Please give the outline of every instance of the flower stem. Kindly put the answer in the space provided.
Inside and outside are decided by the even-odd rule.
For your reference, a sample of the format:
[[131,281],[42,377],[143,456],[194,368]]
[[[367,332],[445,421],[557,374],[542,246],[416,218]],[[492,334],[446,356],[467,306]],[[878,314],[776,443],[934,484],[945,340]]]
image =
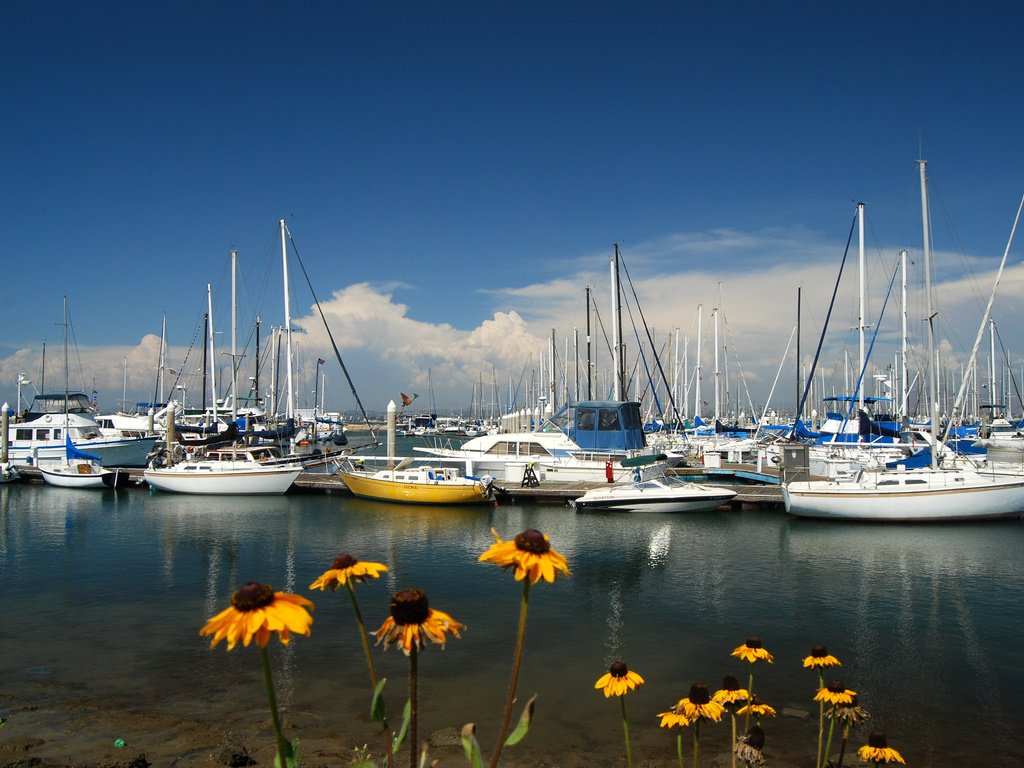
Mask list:
[[684,765],[682,747],[682,735],[681,730],[677,735],[677,754],[678,758],[679,768],[683,768]]
[[700,728],[701,721],[699,716],[695,723],[694,730],[693,759],[693,764],[694,768],[698,768],[699,764],[699,750]]
[[850,725],[848,724],[844,726],[840,751],[837,764],[837,768],[842,768],[846,746],[850,729]]
[[[754,699],[754,690],[753,686],[754,678],[754,663],[750,661],[750,672],[748,686],[748,700],[751,704]],[[744,720],[744,731],[748,730],[750,717],[750,710],[748,707]]]
[[831,746],[835,722],[835,718],[830,718],[830,725],[825,748],[822,758],[821,768],[824,768],[831,750]]
[[286,758],[287,750],[286,744],[282,729],[278,711],[270,664],[269,655],[265,647],[260,647],[261,657],[265,683],[276,740],[278,759],[282,768],[287,766]]
[[[822,762],[822,749],[824,729],[824,699],[819,702],[819,725],[816,766],[821,766]],[[824,689],[824,680],[823,671],[819,667],[819,690]]]
[[490,768],[494,768],[498,765],[505,740],[509,732],[518,679],[520,671],[529,601],[530,583],[529,578],[524,578],[516,644],[513,664],[505,706],[500,732],[490,762]]
[[415,768],[418,749],[418,708],[417,704],[418,686],[418,646],[414,643],[409,653],[410,665],[409,687],[410,705],[409,748],[409,768]]
[[736,734],[737,730],[736,725],[736,715],[734,711],[730,712],[731,722],[731,749],[732,757],[731,762],[732,768],[736,768],[736,743],[737,739]]
[[[369,674],[372,688],[376,688],[378,681],[366,630],[365,625],[352,583],[350,579],[345,581],[359,629],[359,634],[362,644]],[[394,758],[389,726],[386,717],[382,720],[383,735],[385,744],[388,768],[394,766]]]
[[624,694],[619,697],[621,706],[623,726],[628,768],[632,768],[631,751],[628,724],[626,713],[625,696]]

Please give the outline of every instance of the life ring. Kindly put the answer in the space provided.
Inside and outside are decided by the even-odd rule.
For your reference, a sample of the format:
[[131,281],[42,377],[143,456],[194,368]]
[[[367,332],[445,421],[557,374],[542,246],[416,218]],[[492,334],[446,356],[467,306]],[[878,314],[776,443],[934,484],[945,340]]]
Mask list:
[[52,422],[52,416],[48,415],[44,417],[44,421],[48,423]]

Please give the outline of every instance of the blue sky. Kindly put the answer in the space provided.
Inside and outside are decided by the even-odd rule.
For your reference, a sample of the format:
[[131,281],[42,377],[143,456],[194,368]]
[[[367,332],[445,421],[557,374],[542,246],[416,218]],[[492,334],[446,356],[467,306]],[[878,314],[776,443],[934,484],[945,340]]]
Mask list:
[[[965,358],[1024,188],[1024,116],[1015,85],[1023,7],[1014,3],[582,3],[32,3],[6,5],[0,54],[4,99],[2,184],[5,319],[0,351],[0,394],[12,403],[19,371],[39,383],[43,342],[47,343],[47,390],[60,383],[61,297],[68,296],[74,339],[71,385],[97,389],[105,408],[117,406],[128,360],[128,399],[148,399],[154,391],[155,342],[166,314],[169,367],[194,369],[196,351],[184,362],[212,285],[219,349],[227,350],[231,248],[239,249],[239,335],[248,340],[257,313],[268,328],[283,323],[278,220],[284,216],[364,404],[377,411],[401,391],[434,392],[438,409],[468,407],[475,382],[505,390],[538,368],[553,328],[560,359],[575,328],[584,328],[584,289],[592,285],[603,321],[611,318],[607,259],[618,242],[657,346],[677,327],[694,355],[698,321],[703,331],[705,400],[711,385],[712,307],[718,307],[733,396],[745,388],[758,408],[768,396],[795,323],[797,286],[803,287],[802,358],[815,344],[858,200],[868,203],[869,318],[878,314],[899,248],[920,260],[921,232],[916,159],[928,159],[942,336],[950,369]],[[353,404],[297,264],[292,263],[292,302],[304,399],[317,357],[327,358],[327,405],[345,411]],[[1016,368],[1023,353],[1020,248],[1015,246],[993,315]],[[830,371],[850,348],[855,271],[848,273],[826,351]],[[792,407],[796,373],[792,349],[773,406]],[[890,303],[878,365],[889,364],[897,321]],[[908,305],[911,332],[920,336],[922,300]]]

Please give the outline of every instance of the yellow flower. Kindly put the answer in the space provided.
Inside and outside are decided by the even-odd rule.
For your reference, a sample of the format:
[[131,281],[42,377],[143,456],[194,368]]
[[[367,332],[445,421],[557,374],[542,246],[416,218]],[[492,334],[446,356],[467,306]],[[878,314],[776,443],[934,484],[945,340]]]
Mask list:
[[814,699],[816,701],[829,703],[835,705],[848,705],[853,704],[856,696],[856,692],[845,688],[842,683],[835,681],[831,681],[826,687],[820,688]]
[[431,608],[426,594],[417,589],[407,589],[394,594],[389,605],[391,614],[375,633],[379,645],[383,641],[385,650],[396,642],[407,656],[413,648],[424,649],[427,640],[445,647],[446,633],[450,633],[456,637],[461,637],[460,631],[465,629],[464,625],[456,621],[448,614]]
[[815,644],[811,650],[811,654],[803,660],[803,668],[809,668],[818,669],[826,667],[841,666],[841,662],[836,657],[829,655],[825,646],[821,644]]
[[645,682],[639,674],[628,669],[625,663],[618,661],[612,664],[608,673],[604,674],[595,684],[595,689],[603,689],[605,697],[618,696],[623,696],[630,690],[634,690]]
[[714,693],[713,700],[721,705],[733,705],[746,702],[749,698],[749,692],[745,689],[740,688],[737,679],[732,675],[727,675],[723,680],[723,687]]
[[660,727],[688,727],[692,722],[682,714],[676,711],[678,704],[666,712],[660,713],[657,716],[661,718]]
[[259,648],[265,648],[272,633],[277,632],[281,644],[288,644],[292,632],[309,636],[312,618],[305,608],[313,609],[313,602],[298,595],[275,591],[268,585],[253,582],[245,585],[232,595],[230,607],[210,619],[200,631],[200,635],[212,634],[211,648],[215,647],[220,641],[226,639],[229,652],[241,640],[247,647],[255,636]]
[[479,556],[479,562],[491,562],[504,568],[515,567],[515,580],[520,581],[529,576],[530,583],[534,584],[542,578],[549,583],[553,583],[559,573],[566,577],[570,574],[567,562],[563,556],[551,547],[548,536],[534,529],[529,529],[518,534],[513,540],[503,541],[492,527],[492,534],[497,542]]
[[675,706],[675,710],[682,713],[684,717],[691,721],[698,718],[719,721],[726,710],[722,704],[712,700],[707,685],[703,683],[694,683],[691,687],[689,697],[680,700]]
[[895,749],[888,747],[886,738],[884,733],[876,731],[869,734],[868,745],[863,746],[858,749],[858,754],[863,762],[888,763],[896,763],[905,764],[905,761],[900,753]]
[[763,716],[770,716],[774,717],[776,714],[776,710],[770,706],[762,702],[755,696],[750,703],[740,708],[737,712],[738,715],[752,714],[758,717]]
[[762,647],[761,639],[754,637],[749,637],[744,644],[736,648],[731,655],[752,663],[761,660],[765,660],[772,664],[773,658],[772,654]]
[[311,584],[309,588],[323,590],[328,587],[334,590],[350,581],[361,583],[365,583],[367,578],[378,578],[382,572],[389,571],[386,565],[373,562],[361,562],[348,553],[337,555],[330,568]]

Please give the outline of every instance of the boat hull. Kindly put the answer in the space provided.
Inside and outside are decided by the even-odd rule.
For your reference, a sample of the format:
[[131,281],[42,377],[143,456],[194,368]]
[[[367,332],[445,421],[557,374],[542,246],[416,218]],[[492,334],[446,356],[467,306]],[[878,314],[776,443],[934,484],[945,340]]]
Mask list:
[[125,487],[129,478],[127,471],[106,469],[89,463],[69,464],[54,467],[40,467],[39,470],[45,483],[56,487],[86,489],[99,489]]
[[613,488],[590,491],[574,501],[576,511],[604,510],[670,512],[695,512],[712,510],[730,502],[736,497],[736,492],[726,489],[717,489],[694,485],[691,489],[682,490],[648,491],[630,488]]
[[795,482],[782,486],[784,502],[787,513],[799,517],[872,521],[921,522],[994,519],[1020,517],[1024,512],[1024,479],[989,480],[966,477],[956,478],[961,473],[925,474],[916,479],[909,470],[901,480],[918,480],[912,485],[904,484],[887,489],[874,483],[813,481]]
[[302,470],[296,467],[263,467],[229,468],[191,464],[190,468],[146,469],[143,474],[150,487],[167,492],[204,495],[260,495],[283,494],[289,489]]
[[340,472],[339,474],[353,495],[371,499],[411,504],[427,504],[450,505],[483,503],[489,501],[489,495],[486,487],[478,482],[451,484],[440,482],[434,484],[375,478],[370,476],[363,476],[358,473]]

